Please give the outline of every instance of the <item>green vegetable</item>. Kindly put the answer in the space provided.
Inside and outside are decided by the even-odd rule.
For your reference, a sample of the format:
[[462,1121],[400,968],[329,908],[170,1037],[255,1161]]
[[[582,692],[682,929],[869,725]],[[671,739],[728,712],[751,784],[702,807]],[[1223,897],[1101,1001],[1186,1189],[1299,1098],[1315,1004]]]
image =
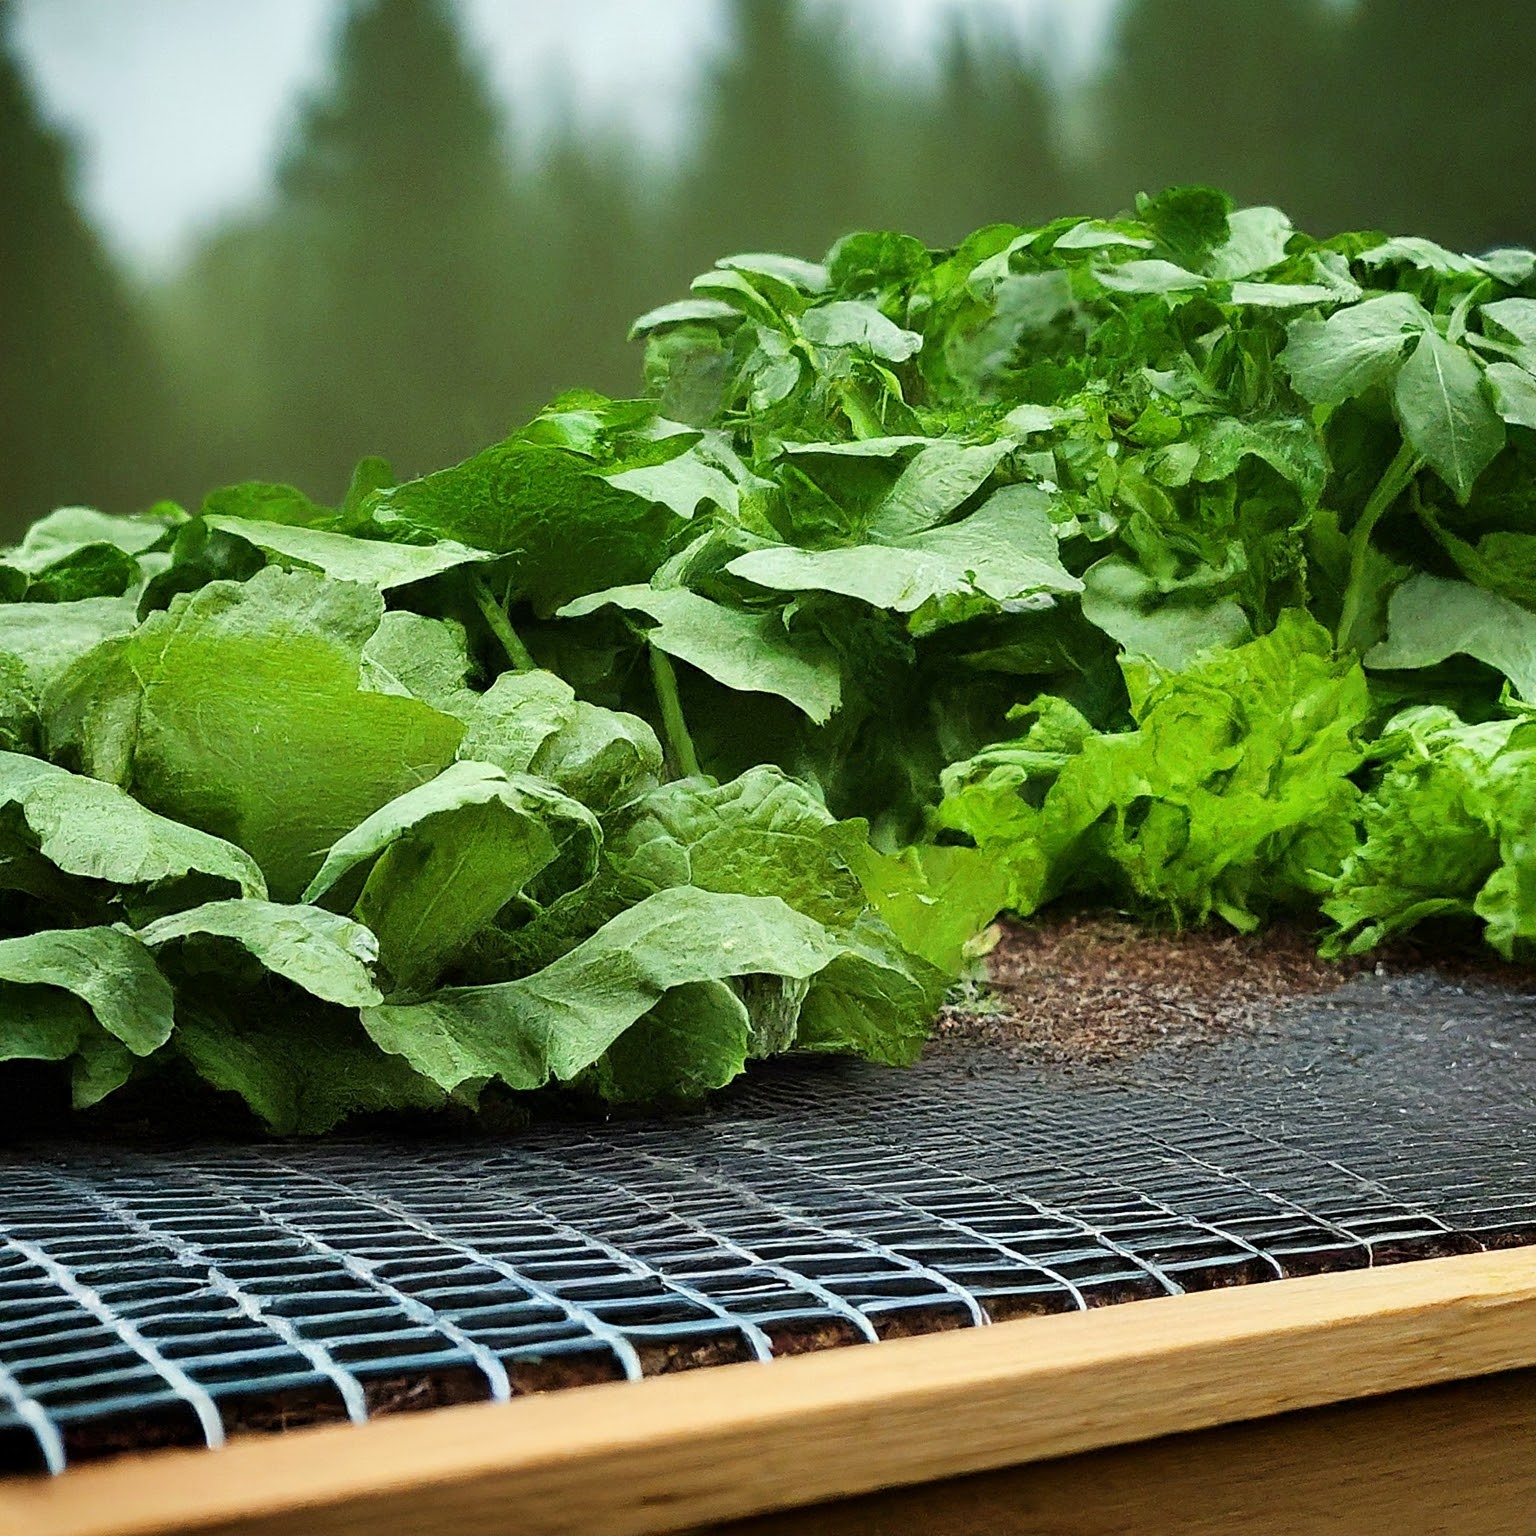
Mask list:
[[945,251],[888,231],[850,233],[819,262],[762,252],[729,256],[638,322],[645,399],[572,392],[466,462],[400,484],[382,461],[364,459],[338,508],[282,484],[248,483],[129,519],[69,507],[39,522],[0,565],[0,1058],[57,1062],[84,1107],[134,1077],[170,1096],[199,1077],[283,1132],[319,1132],[358,1112],[469,1106],[549,1086],[623,1102],[696,1097],[784,1050],[911,1061],[947,983],[975,962],[998,911],[1034,912],[1065,892],[1173,921],[1254,927],[1282,909],[1319,919],[1325,949],[1360,951],[1430,918],[1478,925],[1500,954],[1536,954],[1536,255],[1465,257],[1413,236],[1311,238],[1282,215],[1194,187],[1141,198],[1126,216],[991,225]]

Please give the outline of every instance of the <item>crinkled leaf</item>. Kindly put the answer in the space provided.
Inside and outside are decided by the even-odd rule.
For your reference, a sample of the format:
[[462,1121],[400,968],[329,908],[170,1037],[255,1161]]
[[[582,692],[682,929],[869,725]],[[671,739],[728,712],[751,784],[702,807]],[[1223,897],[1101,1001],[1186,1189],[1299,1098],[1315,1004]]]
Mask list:
[[[173,993],[141,940],[116,928],[92,927],[41,931],[0,941],[0,981],[14,988],[51,988],[70,994],[88,1008],[98,1024],[136,1056],[147,1056],[166,1042],[173,1028]],[[0,1042],[6,1038],[8,1009],[0,1008]],[[36,1008],[24,1004],[20,1013],[30,1017],[36,1023]]]
[[83,658],[51,688],[44,710],[50,745],[91,775],[119,784],[154,810],[238,844],[254,856],[279,899],[298,894],[318,867],[325,848],[386,801],[434,775],[452,760],[464,727],[418,700],[360,689],[362,650],[383,616],[378,591],[313,575],[267,568],[246,584],[215,582]]
[[[346,917],[313,906],[246,899],[213,902],[162,918],[141,929],[138,936],[151,950],[178,943],[205,950],[209,941],[228,941],[241,947],[267,970],[290,981],[323,1001],[347,1007],[363,1007],[381,1000],[370,969],[378,957],[378,942],[368,929]],[[217,963],[184,956],[181,963],[196,973],[217,968]]]
[[416,989],[430,984],[477,933],[563,855],[578,886],[593,876],[601,834],[591,813],[538,778],[508,774],[490,764],[459,761],[427,783],[394,799],[337,842],[304,894],[305,901],[346,908],[377,937],[379,957],[400,988]]
[[417,1070],[449,1090],[469,1079],[497,1077],[511,1088],[537,1088],[551,1079],[569,1080],[598,1060],[616,1040],[675,987],[756,974],[808,979],[824,968],[839,948],[822,926],[774,897],[727,895],[679,887],[658,892],[613,918],[586,941],[531,976],[491,986],[443,989],[420,1003],[371,1007],[363,1012],[365,1027],[382,1050],[403,1056]]

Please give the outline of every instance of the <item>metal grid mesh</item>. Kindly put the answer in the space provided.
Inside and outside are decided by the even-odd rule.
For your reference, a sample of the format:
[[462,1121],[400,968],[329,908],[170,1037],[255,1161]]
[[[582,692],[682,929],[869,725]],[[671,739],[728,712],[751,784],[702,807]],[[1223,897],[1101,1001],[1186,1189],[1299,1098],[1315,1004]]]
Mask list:
[[1260,1032],[1201,1049],[1167,1049],[1116,1069],[1029,1066],[944,1051],[909,1073],[822,1063],[768,1069],[694,1118],[543,1127],[503,1141],[369,1140],[183,1146],[69,1143],[14,1148],[0,1159],[0,1451],[6,1465],[53,1468],[112,1446],[115,1432],[218,1443],[229,1431],[280,1422],[289,1409],[362,1420],[402,1387],[453,1379],[457,1395],[505,1398],[512,1392],[948,1326],[1536,1239],[1536,1163],[1528,1136],[1536,1069],[1536,999],[1420,977],[1357,980],[1325,1002],[1292,1005]]

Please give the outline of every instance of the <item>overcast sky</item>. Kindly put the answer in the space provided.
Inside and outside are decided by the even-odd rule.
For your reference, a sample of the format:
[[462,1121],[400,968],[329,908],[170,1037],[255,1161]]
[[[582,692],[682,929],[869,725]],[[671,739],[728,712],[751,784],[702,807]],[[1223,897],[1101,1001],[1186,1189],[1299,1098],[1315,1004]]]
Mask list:
[[[330,45],[348,0],[18,0],[17,41],[48,115],[70,132],[80,150],[81,198],[114,249],[147,272],[167,270],[204,227],[262,197],[302,94],[323,82]],[[536,134],[565,103],[582,116],[619,121],[638,143],[660,156],[676,155],[690,92],[703,67],[728,44],[728,12],[721,0],[567,0],[554,7],[537,0],[455,0],[498,88],[519,108],[521,125]],[[920,68],[941,30],[956,17],[1004,16],[1048,56],[1055,73],[1066,79],[1090,67],[1118,0],[807,0],[817,8],[841,10],[860,37],[897,67]]]

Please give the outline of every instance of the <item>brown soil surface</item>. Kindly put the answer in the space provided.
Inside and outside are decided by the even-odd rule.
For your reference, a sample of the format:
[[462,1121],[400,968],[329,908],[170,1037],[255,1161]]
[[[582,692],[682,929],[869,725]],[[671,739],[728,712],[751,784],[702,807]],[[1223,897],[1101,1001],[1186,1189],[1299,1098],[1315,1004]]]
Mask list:
[[1330,961],[1318,956],[1314,936],[1300,926],[1277,924],[1250,936],[1223,929],[1158,932],[1119,914],[1075,913],[1040,922],[1006,922],[987,962],[988,980],[967,997],[944,1008],[931,1050],[986,1048],[1022,1061],[1099,1062],[1129,1059],[1164,1043],[1199,1044],[1254,1025],[1289,1001],[1331,993],[1363,972],[1384,976],[1432,969],[1463,985],[1531,988],[1536,970],[1507,964],[1487,949],[1400,944],[1366,956]]

